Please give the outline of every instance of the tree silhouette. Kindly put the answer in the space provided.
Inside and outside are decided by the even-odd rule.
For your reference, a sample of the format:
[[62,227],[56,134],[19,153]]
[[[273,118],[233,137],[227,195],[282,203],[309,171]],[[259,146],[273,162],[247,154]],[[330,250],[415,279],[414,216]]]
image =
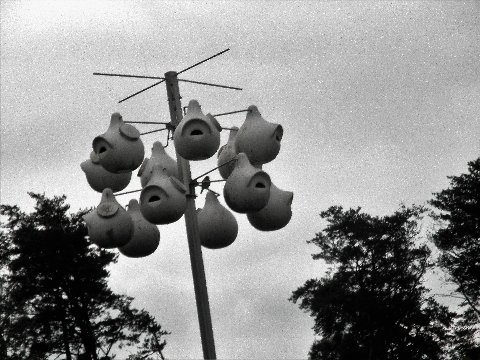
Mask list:
[[0,251],[1,279],[2,283],[0,305],[0,357],[7,359],[45,359],[52,355],[64,355],[66,360],[77,359],[113,359],[115,350],[126,346],[136,350],[143,358],[155,354],[163,358],[162,351],[166,343],[162,336],[167,334],[150,314],[143,310],[136,309],[131,305],[133,298],[114,293],[107,284],[109,273],[106,267],[115,262],[118,257],[113,252],[98,248],[86,239],[87,231],[82,218],[87,211],[81,211],[69,215],[65,196],[49,198],[42,194],[28,193],[36,202],[33,213],[27,214],[16,206],[0,205],[0,214],[8,219],[2,226]]
[[439,265],[448,274],[449,278],[456,286],[456,292],[462,296],[465,301],[461,304],[465,309],[457,325],[457,339],[455,351],[471,358],[480,357],[480,344],[475,334],[479,332],[480,316],[480,158],[468,163],[468,173],[450,177],[450,187],[434,194],[434,199],[429,203],[441,211],[433,216],[441,222],[441,226],[432,236],[432,240],[440,251]]
[[329,224],[309,242],[319,247],[321,252],[313,255],[313,259],[321,259],[331,266],[326,275],[319,279],[310,279],[293,293],[291,300],[300,303],[300,308],[314,316],[314,333],[322,337],[312,345],[309,355],[310,359],[335,360],[351,359],[388,360],[443,359],[444,350],[451,340],[448,332],[453,316],[446,307],[439,305],[428,293],[422,282],[427,269],[433,265],[429,260],[430,252],[426,245],[418,244],[419,232],[419,220],[425,210],[419,207],[402,208],[391,215],[383,217],[372,216],[357,209],[344,210],[339,206],[334,206],[320,214]]

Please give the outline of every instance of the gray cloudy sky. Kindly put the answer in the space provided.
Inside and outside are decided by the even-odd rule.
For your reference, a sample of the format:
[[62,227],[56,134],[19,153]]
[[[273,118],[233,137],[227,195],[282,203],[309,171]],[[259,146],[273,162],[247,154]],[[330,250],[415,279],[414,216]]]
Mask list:
[[[228,47],[232,51],[183,74],[182,78],[243,87],[243,92],[180,83],[184,106],[191,99],[197,99],[205,112],[216,113],[243,109],[255,103],[266,120],[284,125],[283,146],[276,160],[264,167],[279,188],[294,191],[293,217],[287,228],[271,233],[258,232],[238,213],[239,238],[224,250],[203,250],[218,358],[306,358],[313,336],[311,319],[288,300],[291,293],[307,279],[324,275],[325,267],[309,255],[317,250],[307,243],[323,226],[318,214],[332,204],[362,208],[376,215],[391,213],[401,203],[423,203],[448,184],[447,176],[467,171],[466,162],[480,156],[480,4],[474,1],[356,2],[260,2],[46,1],[1,1],[1,5],[1,202],[33,209],[26,191],[45,192],[48,196],[66,194],[73,210],[97,205],[101,197],[89,187],[78,165],[90,155],[92,138],[106,130],[112,112],[119,111],[126,120],[169,121],[168,108],[163,84],[119,105],[120,99],[155,82],[150,80],[95,77],[93,71],[159,76],[170,70],[181,70]],[[156,253],[142,261],[122,257],[111,269],[111,287],[136,298],[135,305],[149,310],[171,334],[165,353],[168,358],[198,358],[202,356],[183,218],[175,224],[160,227],[161,243]],[[215,158],[191,165],[194,177],[215,166]],[[219,118],[224,126],[242,125],[244,114]],[[148,157],[154,140],[165,140],[162,134],[143,137]],[[135,177],[127,190],[139,189],[141,183]],[[118,201],[126,205],[130,198],[123,195]],[[197,207],[203,206],[203,195],[197,199]],[[220,182],[213,190],[223,190]]]

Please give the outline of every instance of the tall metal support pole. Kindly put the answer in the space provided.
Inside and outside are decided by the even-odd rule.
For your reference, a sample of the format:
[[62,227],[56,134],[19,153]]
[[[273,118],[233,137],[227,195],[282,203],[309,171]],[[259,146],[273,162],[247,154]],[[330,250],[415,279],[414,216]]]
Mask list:
[[[194,286],[196,301],[204,359],[216,359],[214,340],[208,297],[205,274],[198,228],[195,203],[195,186],[191,184],[191,174],[189,161],[183,158],[176,153],[179,174],[188,190],[187,197],[187,207],[184,215],[185,217],[186,227]],[[181,98],[178,84],[177,73],[173,71],[165,73],[165,79],[171,120],[171,124],[176,127],[183,117],[181,102]]]

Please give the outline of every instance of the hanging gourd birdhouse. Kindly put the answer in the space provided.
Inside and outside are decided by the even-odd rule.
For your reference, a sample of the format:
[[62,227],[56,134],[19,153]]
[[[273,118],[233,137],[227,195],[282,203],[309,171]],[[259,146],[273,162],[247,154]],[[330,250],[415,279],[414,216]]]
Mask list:
[[154,224],[167,224],[172,223],[181,218],[186,208],[186,188],[177,178],[168,176],[165,171],[157,164],[153,166],[153,172],[149,181],[141,191],[140,200],[140,208],[145,219]]
[[[227,143],[219,149],[217,161],[217,165],[221,167],[218,169],[223,179],[227,179],[229,177],[235,166],[235,162],[228,162],[236,157],[237,153],[235,143],[235,138],[238,131],[238,127],[232,127],[229,134],[229,138]],[[222,166],[222,164],[227,164]]]
[[138,172],[140,179],[142,187],[145,187],[151,177],[154,165],[159,164],[162,169],[165,169],[166,175],[174,177],[179,179],[177,162],[167,154],[161,142],[157,141],[153,143],[152,152],[152,156],[149,158],[145,158]]
[[286,226],[290,221],[292,214],[291,208],[293,197],[293,192],[281,190],[272,183],[270,189],[270,197],[266,206],[257,212],[251,212],[247,213],[247,217],[251,225],[255,228],[262,231],[271,231],[278,230]]
[[238,153],[235,167],[225,183],[224,190],[224,197],[227,204],[232,210],[240,213],[244,213],[258,211],[267,205],[270,194],[270,187],[271,181],[269,175],[265,172],[251,165],[245,153]]
[[205,206],[197,213],[199,236],[202,245],[211,249],[217,249],[226,247],[233,243],[237,236],[238,232],[238,224],[233,214],[220,203],[216,195],[211,190],[206,194]]
[[140,207],[137,200],[133,199],[129,201],[127,212],[130,216],[133,222],[133,231],[130,240],[123,246],[119,247],[119,251],[125,256],[134,258],[143,257],[150,255],[157,249],[160,239],[160,233],[157,226],[147,221],[143,216],[140,210]]
[[85,174],[89,185],[94,190],[101,193],[104,189],[109,188],[114,192],[120,191],[126,188],[130,182],[132,173],[128,172],[115,174],[107,171],[100,165],[98,156],[93,151],[90,155],[90,159],[81,163],[80,167]]
[[221,128],[219,124],[212,115],[204,115],[197,100],[191,100],[188,106],[187,112],[176,128],[173,136],[176,151],[179,155],[188,160],[204,160],[209,158],[215,154],[219,147],[220,141],[220,134]]
[[283,129],[281,125],[268,122],[262,117],[256,106],[253,105],[248,108],[248,112],[245,121],[240,128],[235,138],[236,148],[237,152],[244,152],[248,157],[251,163],[255,165],[268,163],[274,159],[278,155],[280,148],[280,144],[283,134]]
[[131,236],[133,228],[133,223],[131,217],[116,200],[111,189],[108,188],[103,190],[100,204],[92,211],[84,216],[87,227],[90,240],[101,248],[113,248],[125,245],[129,240]]
[[132,171],[140,166],[144,157],[144,146],[140,138],[140,133],[134,126],[124,123],[122,117],[119,113],[114,113],[111,117],[110,125],[107,131],[94,139],[92,144],[94,152],[97,154],[100,163],[107,171],[115,173],[129,172]]

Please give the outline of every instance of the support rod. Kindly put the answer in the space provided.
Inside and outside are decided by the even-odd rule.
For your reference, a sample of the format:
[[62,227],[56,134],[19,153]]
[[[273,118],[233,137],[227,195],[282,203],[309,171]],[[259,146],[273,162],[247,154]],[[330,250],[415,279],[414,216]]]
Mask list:
[[150,89],[151,88],[158,85],[166,80],[160,80],[160,81],[153,84],[148,87],[141,90],[119,101],[118,103],[121,103],[143,92]]
[[193,80],[177,79],[179,80],[177,81],[190,83],[204,85],[215,87],[225,88],[229,89],[238,90],[244,90],[241,88],[230,86],[216,84],[204,82],[194,81]]
[[241,110],[228,112],[217,114],[212,115],[215,117],[217,117],[227,115],[239,113],[245,112],[249,112],[251,110],[245,109],[243,110]]
[[100,73],[96,72],[92,74],[95,75],[107,76],[116,77],[124,77],[133,78],[152,79],[159,79],[164,80],[164,78],[160,77],[148,76],[134,75],[122,74],[104,73]]
[[159,132],[164,131],[169,129],[166,128],[161,128],[163,129],[158,129],[145,132],[139,134],[141,135],[145,135],[157,132]]
[[[183,158],[176,152],[179,175],[188,190],[187,199],[187,207],[185,213],[185,220],[191,264],[194,286],[200,330],[204,359],[216,359],[213,331],[209,306],[207,287],[199,234],[195,203],[195,186],[191,184],[191,174],[189,161]],[[182,110],[180,93],[178,83],[177,73],[173,71],[165,73],[165,78],[171,121],[172,126],[176,127],[183,117]]]
[[194,64],[178,72],[177,75],[182,73],[199,65],[216,57],[230,50],[229,48],[227,49],[222,51],[208,58]]
[[124,123],[129,123],[146,124],[161,124],[165,125],[170,123],[164,122],[147,121],[124,121]]
[[206,172],[201,175],[198,176],[192,180],[194,182],[199,179],[199,178],[204,176],[212,172],[217,169],[226,165],[233,161],[236,161],[237,159],[236,155],[234,158],[226,162],[225,162],[218,166]]

